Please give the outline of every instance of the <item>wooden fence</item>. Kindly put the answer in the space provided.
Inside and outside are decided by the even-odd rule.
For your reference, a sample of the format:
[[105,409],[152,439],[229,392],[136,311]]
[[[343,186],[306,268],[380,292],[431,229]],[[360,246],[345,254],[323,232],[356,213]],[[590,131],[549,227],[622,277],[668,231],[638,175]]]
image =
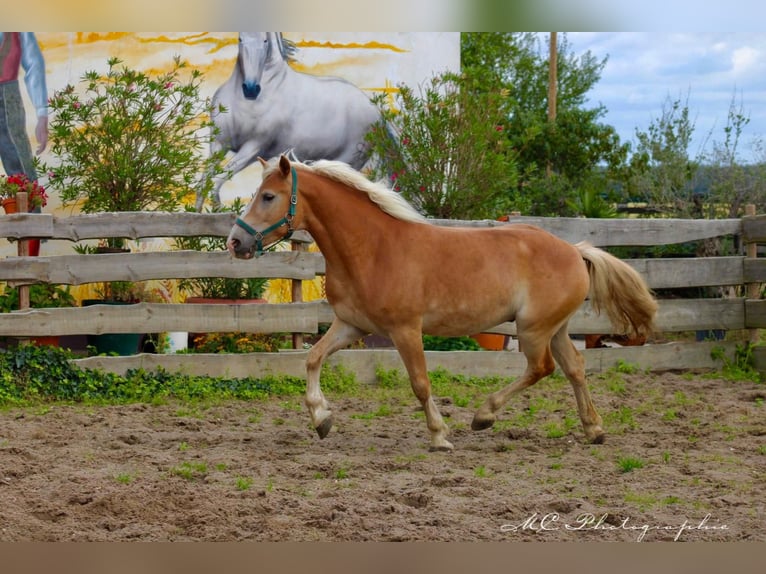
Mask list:
[[[587,240],[598,246],[644,246],[677,244],[719,237],[736,237],[743,247],[741,256],[628,259],[654,289],[734,286],[737,296],[661,299],[656,329],[667,339],[680,332],[717,330],[732,331],[749,330],[755,340],[758,329],[766,327],[766,301],[760,299],[760,284],[766,281],[766,260],[757,258],[756,244],[766,242],[766,217],[753,215],[738,219],[712,220],[649,219],[600,219],[511,217],[509,221],[530,223],[544,228],[569,241]],[[258,333],[317,333],[319,325],[332,320],[332,311],[325,301],[261,305],[200,305],[145,303],[127,306],[99,305],[79,308],[35,309],[0,314],[0,336],[24,337],[132,332],[155,333],[171,331],[206,332],[240,331]],[[285,278],[299,282],[324,274],[324,261],[321,254],[295,250],[269,253],[253,260],[237,260],[222,252],[165,251],[122,254],[77,254],[35,257],[22,256],[0,259],[0,280],[15,286],[41,282],[76,285],[106,281],[134,281],[217,276]],[[64,218],[48,214],[0,215],[0,238],[41,238],[52,242],[123,237],[132,239],[186,236],[227,236],[233,222],[233,214],[135,212],[79,215]],[[127,357],[90,357],[77,360],[82,366],[120,372],[136,367],[181,370],[188,373],[234,376],[259,376],[269,373],[304,376],[305,351],[235,355],[189,354],[165,355],[144,353]],[[654,343],[641,347],[591,349],[584,351],[589,372],[600,372],[623,361],[654,370],[721,367],[721,361],[711,356],[713,349],[721,349],[730,361],[735,357],[736,341]],[[487,352],[427,352],[429,368],[443,367],[458,374],[518,376],[526,363],[520,353],[513,351]],[[330,364],[342,364],[363,380],[373,380],[375,368],[403,368],[394,350],[343,350],[332,357]],[[572,335],[609,333],[608,319],[595,315],[586,302],[570,322]],[[439,220],[438,225],[496,226],[506,224],[492,220],[467,222]],[[490,331],[514,336],[515,324],[506,322]],[[766,366],[766,354],[756,347],[757,366]]]

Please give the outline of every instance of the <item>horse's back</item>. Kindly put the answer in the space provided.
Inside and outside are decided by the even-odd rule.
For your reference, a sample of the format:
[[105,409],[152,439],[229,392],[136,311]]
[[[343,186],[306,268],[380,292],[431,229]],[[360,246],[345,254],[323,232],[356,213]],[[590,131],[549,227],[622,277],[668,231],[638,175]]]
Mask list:
[[529,224],[509,224],[485,228],[461,227],[441,227],[433,226],[435,232],[432,242],[441,246],[448,251],[457,252],[468,250],[475,254],[480,248],[482,257],[489,261],[498,261],[513,262],[519,265],[529,265],[538,269],[545,268],[564,270],[570,267],[583,267],[582,257],[573,245],[543,229]]
[[[526,225],[507,225],[490,228],[444,227],[427,224],[414,224],[390,247],[402,253],[397,257],[378,258],[379,264],[388,265],[388,269],[380,269],[379,281],[394,292],[400,284],[399,296],[410,298],[413,309],[419,305],[429,309],[430,323],[437,324],[443,319],[442,310],[449,310],[457,323],[473,324],[474,319],[485,328],[506,320],[545,315],[561,319],[570,315],[587,296],[589,285],[587,268],[577,249],[567,242],[537,227]],[[460,322],[456,316],[464,316]]]

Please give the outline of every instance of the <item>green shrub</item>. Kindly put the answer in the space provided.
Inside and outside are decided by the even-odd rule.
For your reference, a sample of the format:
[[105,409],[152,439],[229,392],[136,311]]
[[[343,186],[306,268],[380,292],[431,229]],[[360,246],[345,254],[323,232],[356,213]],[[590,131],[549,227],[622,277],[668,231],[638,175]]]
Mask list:
[[[81,368],[71,360],[75,358],[70,351],[56,347],[29,345],[23,345],[0,353],[0,406],[25,405],[49,401],[61,401],[105,403],[151,402],[172,398],[183,400],[227,399],[253,400],[274,396],[296,396],[305,393],[306,386],[305,377],[278,376],[272,375],[259,378],[208,377],[169,372],[161,368],[151,372],[140,369],[129,370],[125,375]],[[326,391],[349,392],[357,388],[358,383],[351,372],[339,366],[335,367],[325,366],[322,371],[321,382]]]

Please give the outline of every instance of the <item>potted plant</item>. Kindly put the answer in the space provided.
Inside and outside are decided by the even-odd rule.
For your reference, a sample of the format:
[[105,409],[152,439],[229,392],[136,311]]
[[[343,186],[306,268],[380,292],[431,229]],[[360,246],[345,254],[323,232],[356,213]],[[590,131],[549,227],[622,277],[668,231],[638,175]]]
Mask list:
[[[30,308],[53,308],[74,307],[76,302],[67,286],[44,283],[29,285]],[[0,312],[11,312],[19,309],[19,291],[17,287],[12,288],[7,286],[0,296]],[[58,345],[59,336],[43,336],[31,338],[37,345]]]
[[44,187],[36,180],[29,180],[25,174],[21,174],[5,175],[0,178],[0,202],[7,214],[13,213],[17,213],[16,200],[17,193],[25,191],[28,195],[28,209],[30,212],[39,207],[44,207],[47,203],[48,197]]
[[[17,194],[20,192],[27,192],[28,211],[32,212],[40,209],[47,204],[48,197],[44,187],[36,180],[30,180],[24,173],[5,175],[0,178],[0,203],[7,214],[18,213],[17,198]],[[30,256],[35,256],[39,255],[40,239],[29,239],[29,252]]]

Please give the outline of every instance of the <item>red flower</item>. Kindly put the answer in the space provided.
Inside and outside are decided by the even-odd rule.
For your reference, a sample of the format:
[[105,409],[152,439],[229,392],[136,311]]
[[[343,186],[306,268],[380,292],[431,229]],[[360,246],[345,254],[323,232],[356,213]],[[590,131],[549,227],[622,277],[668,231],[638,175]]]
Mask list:
[[0,199],[4,199],[15,198],[18,192],[27,192],[30,208],[46,206],[48,197],[43,186],[36,181],[29,180],[24,174],[13,174],[0,180]]

